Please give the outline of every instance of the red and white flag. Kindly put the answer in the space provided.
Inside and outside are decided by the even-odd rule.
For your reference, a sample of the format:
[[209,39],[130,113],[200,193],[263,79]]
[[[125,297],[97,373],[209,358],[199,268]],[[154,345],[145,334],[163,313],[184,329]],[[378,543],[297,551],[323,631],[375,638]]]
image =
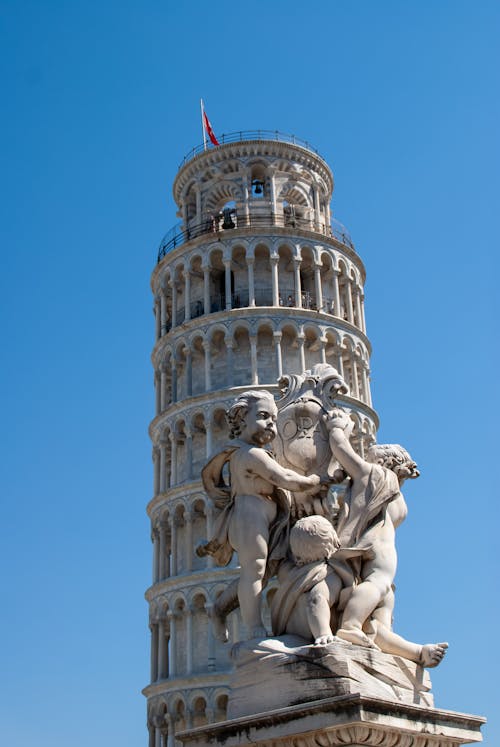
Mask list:
[[204,109],[203,101],[201,99],[201,106],[202,120],[205,148],[206,146],[206,138],[205,133],[207,134],[210,140],[213,145],[218,146],[219,143],[214,133],[210,122],[208,118]]

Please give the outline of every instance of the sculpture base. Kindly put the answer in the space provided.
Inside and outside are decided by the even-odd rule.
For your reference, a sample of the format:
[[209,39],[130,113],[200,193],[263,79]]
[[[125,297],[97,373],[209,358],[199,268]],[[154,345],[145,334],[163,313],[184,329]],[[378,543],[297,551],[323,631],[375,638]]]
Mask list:
[[356,694],[415,705],[434,706],[429,673],[421,666],[400,657],[382,653],[378,650],[355,645],[339,639],[325,646],[310,645],[300,637],[287,635],[263,640],[257,639],[239,643],[234,646],[231,654],[235,667],[230,683],[231,690],[228,705],[228,718],[233,719],[267,711],[305,703],[329,697]]
[[186,747],[205,747],[209,745],[223,745],[229,747],[248,745],[263,747],[365,747],[442,747],[453,747],[482,741],[480,727],[486,719],[479,717],[431,708],[391,702],[357,695],[347,695],[262,713],[249,717],[236,719],[176,734],[176,738]]

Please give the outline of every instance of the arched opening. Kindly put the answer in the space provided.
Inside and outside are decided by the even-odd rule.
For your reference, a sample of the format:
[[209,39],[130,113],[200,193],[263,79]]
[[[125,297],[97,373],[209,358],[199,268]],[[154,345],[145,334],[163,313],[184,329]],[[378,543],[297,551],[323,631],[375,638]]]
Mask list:
[[296,328],[291,325],[285,325],[282,330],[282,338],[281,343],[283,360],[286,361],[286,373],[301,373],[300,359],[298,337]]

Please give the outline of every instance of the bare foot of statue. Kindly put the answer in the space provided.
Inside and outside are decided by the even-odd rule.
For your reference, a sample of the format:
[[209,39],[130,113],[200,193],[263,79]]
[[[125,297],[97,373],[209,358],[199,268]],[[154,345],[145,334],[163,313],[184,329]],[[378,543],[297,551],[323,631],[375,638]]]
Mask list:
[[331,643],[335,640],[335,636],[331,635],[333,634],[327,634],[329,635],[320,636],[315,639],[314,644],[319,646],[321,645],[323,646]]
[[422,666],[430,668],[439,665],[445,655],[449,643],[444,642],[440,643],[423,645],[420,656],[420,662]]
[[354,627],[350,628],[341,628],[336,632],[336,636],[354,644],[378,650],[380,649],[360,628]]
[[226,643],[229,638],[229,633],[226,624],[226,617],[219,614],[215,608],[209,609],[208,610],[208,615],[212,623],[212,627],[215,638],[221,642]]

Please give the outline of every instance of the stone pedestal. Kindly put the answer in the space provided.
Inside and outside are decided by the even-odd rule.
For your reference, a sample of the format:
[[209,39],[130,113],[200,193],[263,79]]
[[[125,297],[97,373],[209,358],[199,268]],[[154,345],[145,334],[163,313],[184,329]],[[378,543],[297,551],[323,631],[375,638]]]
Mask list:
[[421,666],[401,657],[383,653],[377,649],[358,646],[339,639],[325,646],[311,645],[298,636],[286,635],[262,640],[256,639],[236,644],[232,650],[234,669],[230,682],[230,692],[227,715],[231,720],[254,714],[336,696],[361,693],[365,696],[403,702],[412,705],[434,706],[429,672]]
[[242,642],[233,647],[232,656],[235,667],[231,679],[227,721],[176,734],[185,747],[256,745],[264,747],[335,747],[342,745],[357,747],[450,747],[482,741],[480,727],[484,722],[484,718],[434,709],[429,673],[420,666],[400,657],[385,654],[377,650],[357,646],[338,639],[325,646],[311,646],[299,637],[287,636]]
[[357,695],[347,695],[316,701],[211,725],[176,734],[176,738],[186,747],[203,747],[213,745],[228,747],[251,745],[262,747],[379,747],[453,747],[482,741],[480,727],[486,720],[480,717],[421,706],[416,706]]

